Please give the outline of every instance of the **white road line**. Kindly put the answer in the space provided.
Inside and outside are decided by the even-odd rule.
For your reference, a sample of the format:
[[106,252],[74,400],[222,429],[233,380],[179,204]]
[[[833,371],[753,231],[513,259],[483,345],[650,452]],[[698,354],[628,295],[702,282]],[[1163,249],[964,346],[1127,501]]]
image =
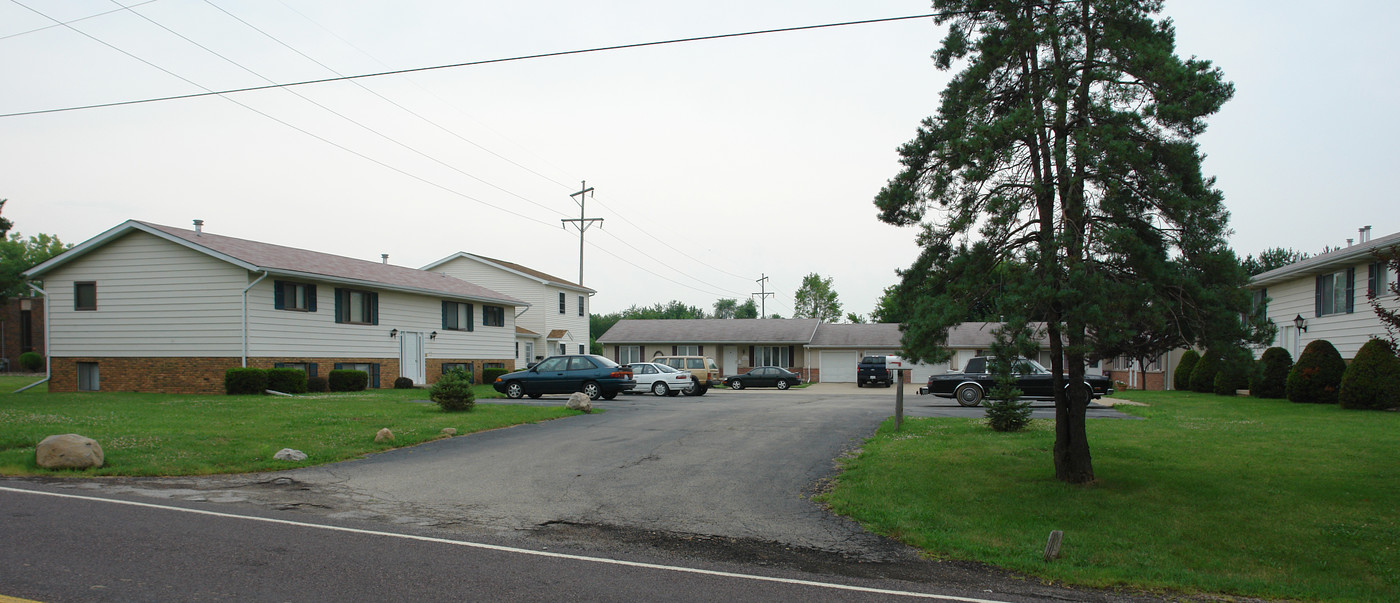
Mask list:
[[164,510],[309,528],[437,543],[510,553],[622,566],[768,582],[868,593],[971,603],[1009,603],[1005,601],[854,586],[805,580],[754,575],[656,564],[541,551],[457,540],[361,529],[235,514],[171,506],[62,493],[57,493],[0,486],[0,491],[65,498]]

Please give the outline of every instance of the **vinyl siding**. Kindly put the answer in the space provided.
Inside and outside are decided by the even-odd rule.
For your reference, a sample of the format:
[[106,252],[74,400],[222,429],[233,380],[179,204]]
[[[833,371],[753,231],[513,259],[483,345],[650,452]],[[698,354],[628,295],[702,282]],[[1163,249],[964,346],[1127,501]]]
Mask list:
[[[48,292],[51,311],[50,345],[53,356],[143,357],[148,356],[183,357],[238,356],[241,346],[240,292],[247,282],[246,270],[148,234],[135,232],[121,238],[44,276],[44,289]],[[95,281],[97,294],[97,311],[74,311],[74,282]]]
[[[1355,264],[1354,309],[1352,313],[1333,314],[1319,317],[1315,315],[1316,274],[1308,274],[1297,279],[1275,284],[1267,287],[1268,303],[1268,316],[1280,330],[1271,345],[1283,345],[1283,327],[1293,325],[1294,317],[1301,316],[1306,320],[1307,332],[1299,334],[1298,350],[1287,350],[1295,357],[1312,340],[1325,339],[1335,346],[1343,358],[1352,359],[1363,344],[1373,337],[1385,337],[1385,330],[1366,299],[1368,263]],[[1397,307],[1392,294],[1382,297],[1384,306],[1393,309]],[[1328,274],[1344,271],[1344,267],[1327,271]]]
[[[589,340],[589,323],[587,306],[583,317],[578,315],[577,298],[582,293],[573,290],[550,286],[528,277],[492,267],[476,261],[458,257],[434,268],[434,271],[465,280],[527,302],[532,305],[520,315],[516,324],[541,335],[535,354],[548,356],[557,353],[557,341],[552,348],[542,353],[540,346],[547,345],[543,338],[552,330],[562,329],[569,330],[574,339],[565,343],[571,343],[570,353],[577,353],[577,343],[587,344]],[[561,291],[565,294],[566,312],[561,315],[558,310],[558,296]],[[591,301],[585,293],[585,305]]]
[[[473,301],[475,330],[469,332],[448,330],[442,327],[442,298],[438,297],[371,289],[378,294],[378,325],[335,323],[335,283],[316,282],[317,312],[278,310],[274,308],[273,278],[269,277],[249,291],[249,355],[267,357],[331,357],[398,358],[400,354],[399,339],[388,337],[391,330],[423,333],[425,358],[474,359],[510,358],[514,356],[514,307],[505,306],[505,327],[483,327],[482,303]],[[427,339],[433,331],[439,332],[436,339]]]

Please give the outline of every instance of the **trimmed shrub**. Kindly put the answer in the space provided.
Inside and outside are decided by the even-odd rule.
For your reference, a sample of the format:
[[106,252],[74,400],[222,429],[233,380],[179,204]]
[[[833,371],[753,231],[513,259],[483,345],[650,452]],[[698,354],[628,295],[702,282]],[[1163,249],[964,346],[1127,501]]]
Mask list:
[[1286,384],[1286,396],[1290,401],[1302,403],[1335,404],[1342,377],[1346,369],[1346,363],[1332,344],[1325,340],[1314,340],[1308,344],[1290,371]]
[[331,392],[343,392],[364,391],[368,386],[369,380],[369,376],[368,372],[364,371],[344,369],[330,371],[328,378],[328,385]]
[[18,361],[19,367],[23,370],[31,372],[37,371],[44,366],[44,356],[32,351],[23,353],[19,356]]
[[487,384],[493,384],[498,377],[509,373],[509,371],[503,368],[484,368],[482,371],[482,383]]
[[313,393],[324,393],[328,391],[328,381],[325,377],[321,377],[309,377],[307,380],[307,391]]
[[1190,377],[1193,370],[1200,358],[1200,354],[1193,350],[1187,350],[1182,356],[1177,367],[1173,373],[1173,385],[1176,390],[1190,390]]
[[1258,366],[1250,384],[1250,389],[1252,397],[1277,399],[1284,398],[1288,374],[1293,365],[1293,359],[1287,351],[1279,347],[1270,347],[1264,351],[1258,362]]
[[393,385],[394,389],[410,389],[414,388],[414,381],[408,377],[397,377],[395,380]]
[[1214,381],[1222,363],[1221,355],[1217,351],[1208,349],[1192,369],[1190,380],[1190,390],[1200,393],[1210,393],[1214,391]]
[[296,394],[307,393],[307,376],[304,370],[291,368],[274,368],[267,370],[267,389],[284,393]]
[[268,375],[265,369],[239,367],[227,369],[225,377],[225,389],[227,394],[235,395],[263,394],[268,387]]
[[1358,352],[1344,372],[1338,393],[1338,400],[1341,408],[1382,410],[1400,407],[1400,359],[1392,353],[1385,341],[1371,338]]
[[430,400],[438,404],[443,411],[469,411],[474,408],[475,398],[469,374],[463,370],[452,370],[442,376],[432,387],[430,391]]
[[1213,382],[1213,390],[1215,394],[1225,396],[1236,396],[1239,390],[1248,388],[1251,375],[1254,371],[1255,363],[1252,355],[1246,348],[1228,348],[1222,356],[1220,367]]

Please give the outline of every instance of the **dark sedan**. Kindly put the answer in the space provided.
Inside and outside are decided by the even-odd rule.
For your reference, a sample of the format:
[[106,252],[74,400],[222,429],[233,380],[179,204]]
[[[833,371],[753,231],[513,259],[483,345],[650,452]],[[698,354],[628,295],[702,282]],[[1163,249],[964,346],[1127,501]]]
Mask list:
[[545,394],[562,394],[582,392],[594,401],[600,398],[611,400],[624,391],[631,390],[635,384],[632,370],[605,357],[596,355],[564,355],[548,357],[531,368],[500,376],[493,384],[494,389],[513,399],[518,399],[527,395],[532,398],[538,398]]
[[736,390],[748,387],[777,387],[781,391],[800,384],[801,380],[798,374],[779,367],[757,367],[746,373],[725,378],[724,384],[730,388]]
[[[969,359],[963,371],[931,376],[926,387],[920,388],[919,394],[927,394],[948,398],[955,398],[961,406],[978,406],[995,385],[995,377],[991,372],[991,358],[980,356]],[[1014,361],[1013,369],[1016,374],[1016,386],[1022,393],[1020,398],[1032,400],[1054,400],[1052,373],[1037,362],[1024,358],[1019,358]],[[1085,381],[1090,389],[1091,399],[1098,399],[1115,391],[1109,378],[1101,375],[1085,375]]]

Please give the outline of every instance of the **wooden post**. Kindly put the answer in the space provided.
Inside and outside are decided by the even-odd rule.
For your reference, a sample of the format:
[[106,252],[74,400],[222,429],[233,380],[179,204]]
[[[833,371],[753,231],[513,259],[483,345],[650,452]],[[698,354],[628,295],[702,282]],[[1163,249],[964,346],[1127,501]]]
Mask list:
[[1060,550],[1063,534],[1062,530],[1053,530],[1050,534],[1044,553],[1044,558],[1047,563],[1057,558]]

